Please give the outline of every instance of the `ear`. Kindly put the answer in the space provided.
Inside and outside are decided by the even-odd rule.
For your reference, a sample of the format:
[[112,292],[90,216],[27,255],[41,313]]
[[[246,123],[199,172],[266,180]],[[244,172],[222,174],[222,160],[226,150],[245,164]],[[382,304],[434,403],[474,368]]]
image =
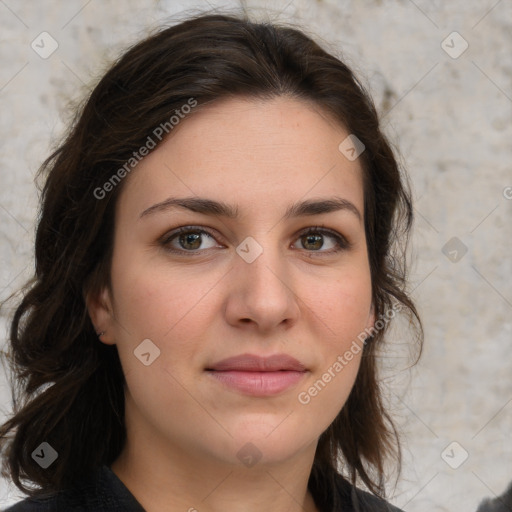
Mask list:
[[89,316],[98,336],[100,341],[111,346],[115,344],[114,329],[114,319],[112,303],[109,290],[105,286],[99,293],[95,294],[91,292],[86,297],[86,304]]

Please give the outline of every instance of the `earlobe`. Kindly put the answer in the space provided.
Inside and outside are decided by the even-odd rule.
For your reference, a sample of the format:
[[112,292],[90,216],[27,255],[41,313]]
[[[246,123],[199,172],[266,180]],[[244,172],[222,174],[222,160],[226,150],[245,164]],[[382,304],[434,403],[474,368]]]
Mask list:
[[86,304],[89,316],[100,341],[110,345],[115,344],[113,334],[113,311],[109,291],[105,286],[98,295],[88,294],[86,298]]

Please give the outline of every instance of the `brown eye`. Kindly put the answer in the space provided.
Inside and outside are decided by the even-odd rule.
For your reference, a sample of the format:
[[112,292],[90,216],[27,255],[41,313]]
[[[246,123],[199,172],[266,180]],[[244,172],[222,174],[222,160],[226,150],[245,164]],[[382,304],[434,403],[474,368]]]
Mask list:
[[309,250],[317,250],[322,248],[324,242],[323,241],[323,236],[319,235],[315,235],[307,234],[309,235],[304,235],[300,238],[302,238],[302,243],[304,247],[305,248]]
[[[198,252],[218,246],[210,233],[202,229],[195,229],[191,227],[182,227],[166,235],[160,242],[168,251],[182,254],[187,252],[191,253]],[[208,245],[208,240],[211,243]]]
[[195,250],[200,248],[202,241],[202,235],[199,233],[190,233],[188,234],[181,234],[178,238],[178,242],[180,246],[186,249]]
[[[310,252],[318,252],[321,254],[331,254],[350,247],[349,243],[343,236],[336,232],[322,228],[313,227],[302,233],[299,239],[302,248]],[[327,242],[324,240],[332,240]]]

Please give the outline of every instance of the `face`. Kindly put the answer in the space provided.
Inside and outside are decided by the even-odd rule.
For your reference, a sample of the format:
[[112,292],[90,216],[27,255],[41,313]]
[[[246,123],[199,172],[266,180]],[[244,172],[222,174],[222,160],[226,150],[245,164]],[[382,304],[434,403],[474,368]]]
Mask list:
[[110,288],[89,304],[90,315],[97,329],[105,332],[100,341],[116,345],[126,378],[126,415],[130,430],[165,449],[225,463],[238,463],[247,451],[272,464],[314,447],[320,435],[330,425],[346,401],[358,371],[361,355],[361,332],[373,325],[370,275],[364,226],[362,170],[358,161],[349,161],[337,148],[349,133],[304,102],[283,97],[266,101],[238,99],[223,100],[191,114],[172,132],[172,136],[142,160],[126,179],[117,204]]

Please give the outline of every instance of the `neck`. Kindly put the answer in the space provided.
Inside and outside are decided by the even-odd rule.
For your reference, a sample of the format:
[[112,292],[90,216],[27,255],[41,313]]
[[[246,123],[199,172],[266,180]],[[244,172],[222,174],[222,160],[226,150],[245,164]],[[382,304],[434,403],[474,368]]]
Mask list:
[[263,510],[272,510],[278,512],[318,512],[307,485],[315,451],[316,443],[287,461],[277,464],[248,467],[229,465],[194,454],[175,446],[157,447],[154,443],[149,448],[147,443],[135,443],[128,441],[122,453],[111,466],[112,470],[131,492],[147,512],[176,511],[201,512],[224,512],[228,510],[242,510],[246,512],[259,512]]

